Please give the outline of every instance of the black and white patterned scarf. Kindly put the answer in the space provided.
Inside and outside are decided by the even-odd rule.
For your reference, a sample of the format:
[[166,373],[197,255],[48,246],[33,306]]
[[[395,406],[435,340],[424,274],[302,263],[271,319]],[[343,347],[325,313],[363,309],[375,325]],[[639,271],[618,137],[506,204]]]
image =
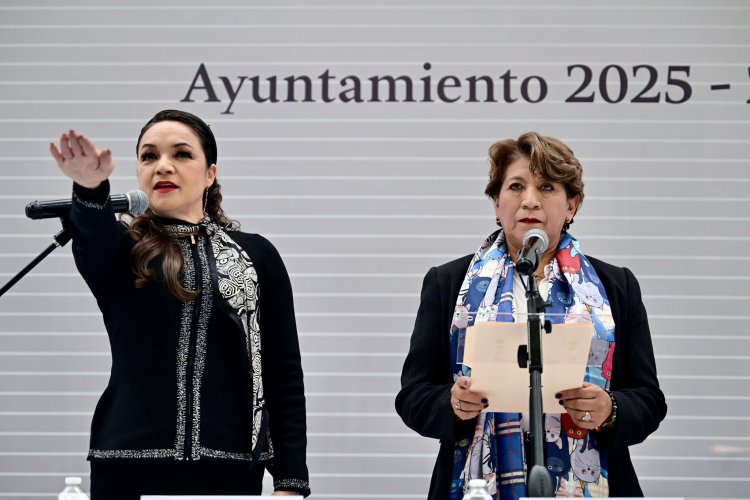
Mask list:
[[[252,449],[254,455],[262,432],[263,414],[265,405],[263,389],[261,355],[261,339],[259,321],[259,291],[258,276],[252,261],[246,251],[229,236],[226,229],[207,216],[196,225],[183,223],[165,225],[164,230],[176,236],[196,235],[204,231],[209,240],[217,275],[215,279],[218,293],[238,319],[244,330],[245,347],[250,365],[250,374],[252,382]],[[269,459],[272,452],[271,443],[269,438]]]

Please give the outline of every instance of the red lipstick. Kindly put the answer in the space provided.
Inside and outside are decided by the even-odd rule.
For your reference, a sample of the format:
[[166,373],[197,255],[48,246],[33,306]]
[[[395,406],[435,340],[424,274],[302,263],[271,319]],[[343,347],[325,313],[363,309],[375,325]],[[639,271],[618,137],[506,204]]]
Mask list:
[[167,181],[160,181],[155,184],[154,190],[160,193],[167,193],[178,189],[177,185],[171,182]]

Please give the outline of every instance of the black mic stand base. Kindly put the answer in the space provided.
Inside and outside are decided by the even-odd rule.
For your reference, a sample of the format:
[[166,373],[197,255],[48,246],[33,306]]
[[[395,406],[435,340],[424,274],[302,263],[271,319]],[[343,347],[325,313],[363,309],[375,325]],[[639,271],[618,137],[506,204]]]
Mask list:
[[539,465],[534,465],[528,475],[527,483],[528,493],[530,497],[549,497],[553,496],[553,490],[552,479],[546,467]]

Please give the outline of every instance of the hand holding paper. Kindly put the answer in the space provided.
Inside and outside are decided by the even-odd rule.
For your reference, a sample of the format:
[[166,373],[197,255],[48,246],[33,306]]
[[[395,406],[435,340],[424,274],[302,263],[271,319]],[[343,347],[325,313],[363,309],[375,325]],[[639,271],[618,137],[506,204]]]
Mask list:
[[482,411],[488,407],[488,400],[484,395],[471,390],[471,378],[464,376],[460,376],[451,388],[451,405],[456,416],[462,420],[468,420],[476,417]]
[[[489,402],[486,412],[527,412],[529,408],[529,373],[527,368],[519,368],[517,358],[518,346],[527,344],[527,323],[477,322],[474,326],[467,328],[463,363],[471,367],[471,390],[485,395]],[[544,408],[551,412],[565,412],[555,397],[556,393],[569,389],[582,387],[592,337],[594,333],[593,324],[553,324],[553,334],[542,334],[544,370],[542,374],[542,396]]]

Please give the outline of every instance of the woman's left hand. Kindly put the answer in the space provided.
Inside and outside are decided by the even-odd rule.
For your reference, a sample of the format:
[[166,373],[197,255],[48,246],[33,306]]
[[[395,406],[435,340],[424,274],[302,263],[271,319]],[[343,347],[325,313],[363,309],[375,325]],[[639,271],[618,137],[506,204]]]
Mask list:
[[[612,403],[609,394],[603,389],[596,385],[584,382],[582,388],[571,389],[562,391],[556,395],[559,401],[574,420],[577,426],[586,429],[594,429],[602,425],[611,416],[612,408]],[[585,417],[587,412],[590,416],[590,421]]]
[[281,490],[277,490],[272,493],[272,496],[301,496],[301,494],[295,491]]

